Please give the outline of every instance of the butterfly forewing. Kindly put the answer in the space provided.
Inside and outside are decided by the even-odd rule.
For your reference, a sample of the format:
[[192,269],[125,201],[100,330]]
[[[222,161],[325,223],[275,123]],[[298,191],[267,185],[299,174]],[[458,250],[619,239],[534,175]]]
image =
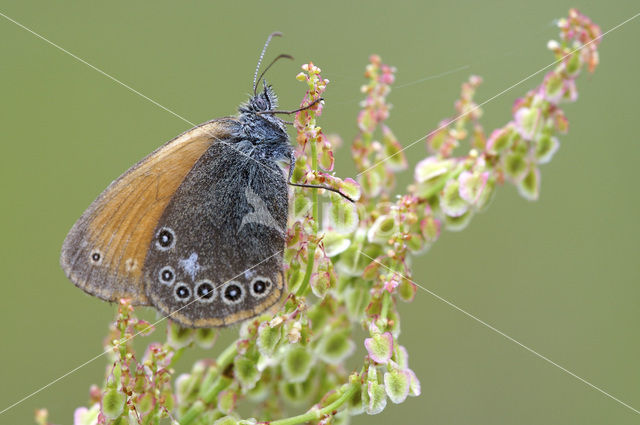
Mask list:
[[284,285],[282,266],[282,252],[284,248],[287,219],[287,186],[283,172],[274,162],[257,160],[239,152],[239,139],[231,138],[211,145],[186,176],[165,208],[153,232],[144,264],[145,290],[150,302],[164,314],[186,326],[203,327],[228,325],[261,313],[276,304],[283,297]]
[[216,140],[225,139],[236,124],[234,119],[221,119],[208,122],[192,129],[168,142],[132,167],[110,185],[90,206],[74,225],[64,241],[60,260],[63,269],[72,282],[87,292],[106,300],[113,301],[123,297],[131,298],[134,304],[148,304],[142,279],[145,258],[158,221],[175,192],[198,160]]

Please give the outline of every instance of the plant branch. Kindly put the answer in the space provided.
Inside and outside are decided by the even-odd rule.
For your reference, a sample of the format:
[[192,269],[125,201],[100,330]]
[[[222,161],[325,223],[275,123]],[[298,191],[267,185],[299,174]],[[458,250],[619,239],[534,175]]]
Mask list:
[[262,423],[260,424],[279,425],[293,425],[305,423],[315,419],[319,419],[326,415],[332,414],[355,394],[358,388],[357,383],[350,383],[338,399],[321,409],[313,408],[306,413],[288,418],[273,421],[266,423]]

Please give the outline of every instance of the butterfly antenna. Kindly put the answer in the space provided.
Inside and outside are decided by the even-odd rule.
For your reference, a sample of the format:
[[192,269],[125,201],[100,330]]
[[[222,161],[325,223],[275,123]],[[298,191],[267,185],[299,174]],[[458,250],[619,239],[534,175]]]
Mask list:
[[285,58],[293,60],[293,56],[286,54],[281,54],[275,58],[263,71],[257,79],[254,84],[254,96],[256,95],[257,91],[257,87],[264,76],[271,66],[275,64],[279,59]]
[[253,87],[254,95],[256,94],[257,80],[258,73],[264,56],[266,52],[268,46],[271,40],[274,36],[282,36],[282,33],[278,32],[274,32],[269,35],[267,39],[260,55],[259,59],[254,75],[253,83]]

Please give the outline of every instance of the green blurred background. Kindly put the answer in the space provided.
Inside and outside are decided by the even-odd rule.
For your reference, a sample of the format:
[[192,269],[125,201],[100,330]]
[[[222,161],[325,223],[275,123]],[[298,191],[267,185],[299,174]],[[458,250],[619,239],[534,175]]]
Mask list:
[[[463,70],[393,91],[390,125],[405,146],[434,128],[440,119],[452,115],[460,84],[472,73],[485,78],[476,98],[481,102],[553,61],[545,43],[558,35],[552,21],[576,6],[606,30],[639,12],[638,1],[539,0],[534,2],[499,1],[331,2],[65,2],[3,0],[0,11],[193,122],[231,114],[249,91],[255,63],[267,33],[279,29],[286,37],[273,41],[269,57],[284,51],[297,57],[294,63],[282,62],[269,75],[285,108],[299,103],[305,87],[294,79],[301,63],[312,59],[330,80],[322,123],[326,133],[339,133],[347,143],[353,138],[363,69],[371,52],[397,67],[398,86],[467,66]],[[552,163],[542,167],[542,197],[534,204],[519,197],[512,186],[501,187],[491,207],[461,233],[446,232],[430,252],[415,261],[415,281],[640,410],[639,271],[638,119],[640,18],[605,36],[601,46],[601,67],[578,80],[580,99],[565,108],[571,124]],[[0,19],[0,67],[2,138],[2,288],[0,368],[0,410],[99,354],[115,307],[88,296],[68,282],[58,266],[59,247],[70,226],[108,183],[147,153],[190,126],[5,19]],[[390,404],[381,415],[355,417],[354,424],[639,424],[639,415],[422,291],[412,304],[402,304],[403,332],[401,336],[422,385],[422,395],[398,406]],[[86,404],[90,383],[101,383],[106,361],[101,357],[1,415],[0,424],[30,424],[36,408],[47,407],[54,423],[71,423],[74,408]],[[485,106],[484,127],[489,130],[508,121],[513,100],[542,81],[539,75]],[[340,176],[354,175],[346,148],[338,152],[337,170]],[[196,356],[215,355],[223,340],[209,353],[197,352],[180,360],[179,369],[184,370]],[[406,152],[413,165],[426,154],[422,142]],[[226,342],[237,332],[236,328],[222,332]],[[159,331],[139,343],[143,344],[163,335]]]

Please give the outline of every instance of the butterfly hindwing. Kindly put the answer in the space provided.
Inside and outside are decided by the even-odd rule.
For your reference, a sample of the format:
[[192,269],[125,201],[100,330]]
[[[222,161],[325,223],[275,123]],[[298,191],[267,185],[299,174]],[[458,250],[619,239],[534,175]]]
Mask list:
[[199,159],[216,140],[227,138],[236,124],[234,119],[221,119],[207,122],[188,131],[170,141],[140,161],[107,187],[73,226],[63,244],[60,262],[65,273],[74,284],[91,294],[110,301],[125,297],[131,298],[134,304],[149,304],[142,281],[145,258],[158,221],[178,188]]
[[145,293],[151,303],[162,313],[186,326],[205,327],[228,325],[264,312],[282,299],[285,288],[282,267],[282,253],[284,249],[288,202],[286,181],[282,171],[274,162],[250,158],[238,151],[233,145],[239,141],[232,138],[225,143],[216,143],[210,146],[187,175],[166,207],[155,228],[144,264]]

